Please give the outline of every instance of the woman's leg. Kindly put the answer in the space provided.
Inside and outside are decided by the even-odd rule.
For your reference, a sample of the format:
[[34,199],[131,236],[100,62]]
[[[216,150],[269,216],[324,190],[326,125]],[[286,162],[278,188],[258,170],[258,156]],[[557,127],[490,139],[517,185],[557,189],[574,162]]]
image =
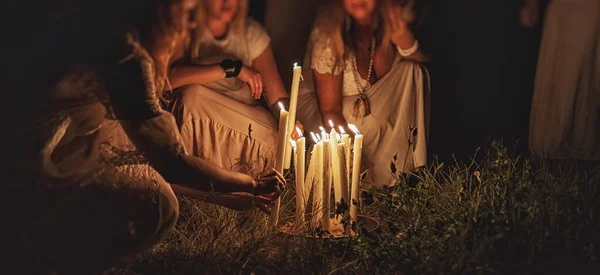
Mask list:
[[402,173],[412,173],[419,167],[426,165],[427,161],[427,143],[429,128],[429,103],[430,91],[429,76],[426,70],[419,64],[407,61],[399,61],[394,64],[391,71],[366,92],[371,103],[372,114],[364,118],[359,118],[354,114],[353,108],[358,96],[344,97],[344,115],[347,121],[356,125],[364,135],[363,154],[363,168],[368,170],[366,184],[373,186],[388,186],[397,184]]
[[215,92],[201,85],[190,85],[176,91],[172,111],[179,126],[182,138],[188,152],[223,168],[256,175],[274,164],[275,153],[277,141],[277,123],[269,111],[260,106],[252,106],[233,99],[223,94]]

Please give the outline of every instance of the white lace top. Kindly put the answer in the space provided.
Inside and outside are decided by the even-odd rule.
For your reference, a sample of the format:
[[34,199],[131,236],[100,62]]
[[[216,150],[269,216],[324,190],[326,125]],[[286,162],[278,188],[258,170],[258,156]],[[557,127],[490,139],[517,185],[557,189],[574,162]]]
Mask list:
[[311,34],[306,53],[303,66],[303,76],[306,81],[300,82],[304,85],[300,88],[305,90],[311,88],[314,92],[314,81],[312,77],[312,70],[314,70],[321,74],[331,74],[338,75],[343,73],[343,96],[350,96],[357,95],[360,93],[358,89],[357,82],[358,80],[360,87],[366,87],[369,85],[368,81],[358,74],[356,80],[352,65],[355,56],[352,52],[348,57],[349,61],[345,62],[343,71],[335,68],[335,58],[330,43],[330,39],[321,35],[320,34],[318,29],[314,29]]

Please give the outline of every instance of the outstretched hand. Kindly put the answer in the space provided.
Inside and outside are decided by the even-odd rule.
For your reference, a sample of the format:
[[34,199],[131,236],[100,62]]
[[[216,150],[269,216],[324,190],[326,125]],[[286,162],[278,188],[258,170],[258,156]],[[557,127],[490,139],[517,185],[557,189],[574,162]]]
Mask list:
[[268,197],[273,201],[277,199],[285,189],[286,181],[283,175],[274,169],[272,168],[261,175],[256,178],[254,185],[254,190],[253,195],[257,196],[261,196]]
[[227,203],[223,205],[231,209],[238,211],[245,211],[250,210],[254,208],[258,208],[262,212],[270,216],[270,207],[272,204],[272,199],[262,196],[254,196],[248,193],[240,193],[231,193],[222,196],[226,199]]

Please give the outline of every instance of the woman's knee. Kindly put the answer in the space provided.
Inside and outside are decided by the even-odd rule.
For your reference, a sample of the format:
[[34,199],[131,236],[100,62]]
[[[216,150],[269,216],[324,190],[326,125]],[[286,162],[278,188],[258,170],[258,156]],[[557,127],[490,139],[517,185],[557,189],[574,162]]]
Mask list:
[[160,187],[159,194],[159,222],[157,226],[157,231],[158,235],[162,235],[172,228],[173,228],[177,221],[180,213],[179,208],[178,200],[170,184],[163,182]]

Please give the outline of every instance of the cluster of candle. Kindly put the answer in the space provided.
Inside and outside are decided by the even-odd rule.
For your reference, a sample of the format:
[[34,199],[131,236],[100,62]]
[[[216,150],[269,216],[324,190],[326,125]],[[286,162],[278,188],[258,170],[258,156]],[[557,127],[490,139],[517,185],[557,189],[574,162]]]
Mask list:
[[[304,224],[309,195],[312,191],[312,217],[310,222],[312,228],[320,227],[325,231],[330,230],[331,204],[331,191],[333,186],[335,204],[336,208],[345,205],[344,212],[338,219],[349,215],[351,221],[356,223],[358,212],[359,190],[363,136],[354,125],[349,124],[348,128],[355,133],[353,140],[341,125],[337,127],[329,120],[331,129],[329,133],[322,126],[320,134],[310,133],[314,146],[310,156],[310,162],[306,171],[306,139],[300,129],[295,128],[299,138],[294,141],[289,138],[294,125],[301,68],[295,64],[292,86],[289,113],[280,103],[280,111],[279,134],[277,152],[276,169],[281,172],[286,168],[290,168],[292,157],[295,171],[296,193],[296,225]],[[271,223],[274,227],[278,225],[280,202],[278,198],[272,208]],[[346,226],[344,230],[346,234],[350,234],[350,227]]]

